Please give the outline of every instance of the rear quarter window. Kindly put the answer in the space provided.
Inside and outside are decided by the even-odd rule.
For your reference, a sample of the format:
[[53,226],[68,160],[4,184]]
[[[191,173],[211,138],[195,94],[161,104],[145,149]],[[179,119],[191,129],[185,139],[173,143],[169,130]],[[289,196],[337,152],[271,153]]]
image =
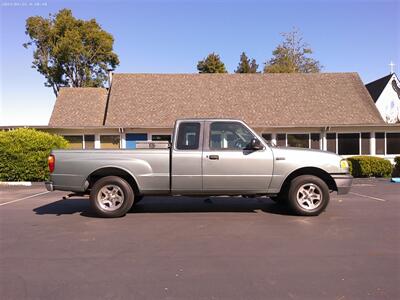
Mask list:
[[182,122],[184,123],[180,123],[178,130],[178,136],[177,141],[176,148],[180,150],[194,150],[199,148],[200,125],[200,123],[194,122],[193,122]]

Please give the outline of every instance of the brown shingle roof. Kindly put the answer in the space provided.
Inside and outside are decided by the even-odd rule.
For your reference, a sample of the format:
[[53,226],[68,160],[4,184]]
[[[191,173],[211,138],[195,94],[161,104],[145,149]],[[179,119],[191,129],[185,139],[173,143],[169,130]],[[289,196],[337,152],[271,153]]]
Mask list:
[[102,88],[62,88],[59,93],[49,122],[49,126],[54,127],[78,127],[103,126],[104,116],[106,107],[107,97],[108,94],[106,89]]
[[258,127],[281,126],[319,126],[375,124],[384,124],[368,92],[357,73],[321,73],[317,74],[114,74],[105,125],[110,126],[145,128],[150,127],[172,127],[176,118],[236,118],[244,120],[249,124]]

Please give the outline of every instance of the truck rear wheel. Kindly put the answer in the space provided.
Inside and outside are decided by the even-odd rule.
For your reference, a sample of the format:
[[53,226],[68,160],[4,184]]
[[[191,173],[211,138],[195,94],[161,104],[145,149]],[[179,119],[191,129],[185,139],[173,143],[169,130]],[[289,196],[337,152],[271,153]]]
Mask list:
[[124,216],[129,211],[133,204],[134,200],[134,193],[129,183],[122,178],[115,176],[107,176],[96,181],[91,190],[90,199],[92,208],[97,215],[101,217],[111,218]]
[[304,216],[315,216],[320,214],[327,206],[329,202],[330,195],[329,194],[329,189],[326,183],[321,179],[315,176],[309,175],[303,175],[293,179],[291,182],[288,194],[288,203],[290,207],[296,214]]

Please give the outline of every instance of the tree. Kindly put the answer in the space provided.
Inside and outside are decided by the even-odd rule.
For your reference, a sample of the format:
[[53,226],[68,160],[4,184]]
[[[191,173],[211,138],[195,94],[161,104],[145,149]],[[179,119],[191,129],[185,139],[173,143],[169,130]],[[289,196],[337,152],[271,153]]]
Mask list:
[[235,69],[235,73],[257,73],[258,65],[255,59],[250,60],[245,53],[243,51],[240,57],[240,61],[236,70]]
[[199,73],[227,73],[224,63],[220,59],[219,55],[213,52],[213,53],[209,54],[207,57],[202,60],[198,62],[197,67]]
[[108,76],[108,72],[115,69],[119,62],[118,56],[113,51],[113,46],[114,40],[112,35],[102,29],[95,19],[87,21],[75,18],[70,9],[64,9],[59,11],[56,15],[50,15],[47,19],[39,16],[29,17],[26,21],[26,33],[29,37],[30,41],[22,45],[26,48],[30,46],[34,47],[32,68],[34,68],[46,78],[45,86],[52,87],[55,94],[58,95],[59,88],[64,86],[77,87],[99,87],[104,86],[107,82]]
[[318,61],[308,56],[313,53],[308,44],[304,42],[300,33],[296,29],[291,32],[282,34],[284,41],[279,45],[276,48],[273,52],[273,58],[266,62],[264,69],[264,73],[319,73],[322,67]]

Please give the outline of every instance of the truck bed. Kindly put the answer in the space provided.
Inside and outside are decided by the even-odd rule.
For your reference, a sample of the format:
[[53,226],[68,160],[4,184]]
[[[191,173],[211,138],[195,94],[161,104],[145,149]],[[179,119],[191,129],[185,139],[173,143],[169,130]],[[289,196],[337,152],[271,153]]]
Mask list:
[[123,150],[105,150],[97,149],[95,150],[55,150],[51,153],[55,155],[55,168],[52,177],[57,184],[54,188],[60,190],[79,192],[85,191],[88,185],[87,181],[88,177],[102,170],[113,168],[122,169],[134,177],[140,189],[143,193],[150,192],[157,193],[161,193],[169,191],[170,183],[170,149],[145,149]]

